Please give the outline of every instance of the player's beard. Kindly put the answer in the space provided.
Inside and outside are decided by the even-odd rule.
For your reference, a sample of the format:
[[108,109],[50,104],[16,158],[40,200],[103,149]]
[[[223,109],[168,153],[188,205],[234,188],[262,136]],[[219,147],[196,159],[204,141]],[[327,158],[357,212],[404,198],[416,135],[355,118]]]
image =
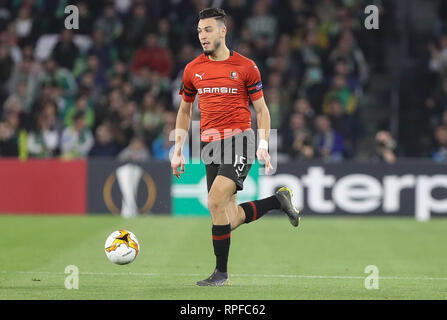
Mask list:
[[214,41],[213,46],[214,48],[211,50],[203,50],[203,51],[206,56],[213,55],[214,55],[214,54],[220,46],[221,45],[221,41],[218,39]]

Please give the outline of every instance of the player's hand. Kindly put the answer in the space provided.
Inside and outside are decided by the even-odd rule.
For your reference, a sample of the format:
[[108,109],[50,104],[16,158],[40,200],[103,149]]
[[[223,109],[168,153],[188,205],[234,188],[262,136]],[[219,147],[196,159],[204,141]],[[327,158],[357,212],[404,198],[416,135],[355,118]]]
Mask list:
[[[171,160],[171,167],[173,171],[173,175],[174,175],[178,178],[180,178],[180,176],[183,172],[184,174],[185,166],[185,159],[183,155],[184,154],[176,155],[178,154],[174,154]],[[180,167],[180,172],[179,170]]]
[[258,148],[256,154],[259,161],[264,161],[265,163],[265,174],[268,174],[268,171],[273,168],[270,161],[270,157],[267,149],[263,148]]

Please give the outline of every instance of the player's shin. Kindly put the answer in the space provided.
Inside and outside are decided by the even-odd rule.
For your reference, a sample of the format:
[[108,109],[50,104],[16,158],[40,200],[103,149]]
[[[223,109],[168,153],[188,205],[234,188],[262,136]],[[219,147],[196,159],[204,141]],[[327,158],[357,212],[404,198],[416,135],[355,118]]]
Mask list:
[[230,245],[231,233],[231,228],[230,223],[226,225],[212,225],[212,235],[214,251],[216,258],[216,269],[221,272],[227,272],[227,268]]
[[258,219],[262,217],[266,213],[271,210],[276,209],[280,209],[281,205],[275,195],[264,199],[246,202],[239,205],[245,212],[245,223],[249,223]]

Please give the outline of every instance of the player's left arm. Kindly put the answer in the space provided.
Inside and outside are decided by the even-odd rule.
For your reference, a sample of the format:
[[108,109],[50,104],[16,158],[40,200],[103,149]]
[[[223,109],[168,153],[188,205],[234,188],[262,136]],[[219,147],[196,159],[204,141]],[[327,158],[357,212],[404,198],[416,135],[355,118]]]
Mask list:
[[254,108],[256,112],[258,125],[258,131],[259,143],[258,148],[256,153],[258,160],[262,160],[265,161],[265,174],[268,174],[268,171],[273,168],[270,161],[270,156],[268,152],[268,145],[270,130],[270,114],[264,98],[262,95],[260,98],[252,102]]
[[270,157],[268,151],[268,142],[270,130],[270,114],[263,95],[263,87],[260,72],[254,61],[250,60],[245,73],[245,83],[247,90],[247,92],[257,114],[259,145],[256,153],[258,160],[265,161],[265,173],[267,174],[269,170],[273,168],[270,162]]

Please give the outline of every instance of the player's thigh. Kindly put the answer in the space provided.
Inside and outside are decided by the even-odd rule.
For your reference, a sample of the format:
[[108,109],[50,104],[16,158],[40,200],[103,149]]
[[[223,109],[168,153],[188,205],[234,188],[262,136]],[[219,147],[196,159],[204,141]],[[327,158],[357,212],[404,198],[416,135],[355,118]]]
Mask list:
[[236,185],[234,181],[227,177],[221,175],[217,175],[214,180],[211,186],[210,190],[208,194],[208,207],[213,215],[214,212],[220,212],[224,213],[228,204],[232,197],[235,193],[236,189]]
[[217,177],[218,172],[219,168],[219,165],[212,163],[210,164],[208,164],[205,166],[206,172],[207,188],[208,192],[209,193],[216,177]]

